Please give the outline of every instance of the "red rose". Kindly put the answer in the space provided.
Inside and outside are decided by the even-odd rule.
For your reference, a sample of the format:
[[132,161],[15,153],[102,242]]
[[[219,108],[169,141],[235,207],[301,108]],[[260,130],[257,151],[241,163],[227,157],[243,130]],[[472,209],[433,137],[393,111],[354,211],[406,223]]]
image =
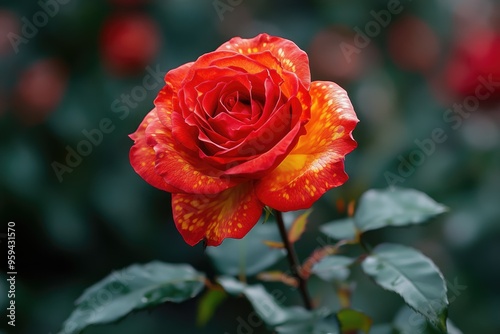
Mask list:
[[54,59],[45,59],[43,60],[38,60],[21,73],[15,89],[14,100],[17,116],[26,124],[32,125],[42,123],[50,113],[54,112],[63,98],[67,83],[68,75],[66,67],[60,60]]
[[405,70],[419,72],[423,74],[431,73],[437,64],[440,53],[441,44],[434,30],[423,20],[416,16],[408,15],[399,19],[391,25],[388,35],[388,48],[389,54],[396,65]]
[[[471,95],[474,96],[477,94],[477,88],[481,83],[478,79],[482,77],[497,83],[500,79],[500,63],[499,59],[500,51],[500,33],[489,29],[481,29],[477,28],[474,33],[459,40],[453,48],[444,71],[446,85],[455,93],[466,97]],[[500,92],[497,90],[492,93],[492,97],[500,97]]]
[[129,14],[118,14],[111,17],[106,20],[103,26],[100,38],[101,50],[101,55],[104,63],[107,68],[114,73],[119,74],[131,74],[138,73],[144,69],[155,57],[159,48],[160,33],[157,25],[148,15],[137,13],[131,13]]
[[252,39],[233,38],[213,52],[203,55],[195,61],[171,70],[165,77],[166,84],[156,99],[154,108],[131,137],[135,142],[130,152],[131,163],[136,172],[153,186],[172,193],[172,210],[177,228],[188,244],[193,245],[205,238],[207,245],[217,246],[226,238],[242,238],[257,222],[265,205],[277,210],[286,211],[309,208],[325,191],[344,183],[348,178],[344,170],[344,157],[357,146],[351,134],[358,121],[346,92],[333,82],[311,82],[307,55],[291,41],[277,37],[262,34]]

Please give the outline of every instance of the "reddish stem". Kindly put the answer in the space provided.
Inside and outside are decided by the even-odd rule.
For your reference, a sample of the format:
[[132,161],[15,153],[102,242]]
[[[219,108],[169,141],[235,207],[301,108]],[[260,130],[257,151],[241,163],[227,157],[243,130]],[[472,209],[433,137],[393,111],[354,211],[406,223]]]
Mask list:
[[287,256],[291,269],[292,275],[297,278],[298,283],[298,287],[302,297],[305,306],[307,310],[312,310],[312,305],[310,297],[307,289],[306,280],[302,276],[300,272],[300,267],[297,256],[293,247],[289,240],[285,225],[283,219],[282,212],[276,210],[276,217],[277,223],[282,240],[286,250],[287,250]]

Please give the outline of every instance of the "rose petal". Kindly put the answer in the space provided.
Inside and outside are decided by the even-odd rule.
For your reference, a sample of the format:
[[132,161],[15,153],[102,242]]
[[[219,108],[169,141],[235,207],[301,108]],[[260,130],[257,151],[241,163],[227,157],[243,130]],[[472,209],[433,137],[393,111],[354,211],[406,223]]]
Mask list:
[[[205,68],[209,67],[212,61],[222,58],[234,55],[234,51],[230,51],[226,50],[223,51],[219,50],[215,50],[215,51],[207,53],[202,55],[194,62],[194,67],[193,65],[192,70],[194,70],[200,68]],[[184,82],[191,81],[192,78],[191,75],[192,72],[189,73],[191,74],[184,78]]]
[[259,198],[264,204],[281,211],[288,211],[308,208],[322,195],[328,190],[344,183],[348,177],[344,170],[344,157],[357,146],[351,134],[358,121],[346,92],[336,84],[329,82],[317,82],[312,82],[311,89],[312,104],[311,109],[311,119],[305,126],[307,134],[300,137],[298,144],[275,170],[261,179],[256,186],[256,191]]
[[248,89],[249,91],[251,87],[246,74],[227,68],[223,68],[209,67],[195,70],[191,81],[185,83],[179,92],[178,97],[179,108],[177,109],[186,119],[190,117],[194,118],[196,116],[201,118],[206,116],[207,111],[210,115],[211,111],[203,109],[199,102],[200,97],[208,93],[216,83],[229,83],[233,81],[237,81]]
[[251,74],[259,73],[268,69],[270,69],[259,62],[247,57],[237,53],[227,57],[216,59],[211,62],[211,66],[222,68],[229,68]]
[[[245,177],[255,179],[259,179],[279,165],[292,150],[299,139],[305,132],[304,125],[308,120],[308,112],[302,114],[301,118],[275,145],[266,152],[260,152],[261,146],[267,145],[269,140],[275,140],[273,137],[275,133],[283,132],[284,124],[283,120],[278,117],[273,119],[270,125],[262,128],[269,130],[269,132],[263,132],[259,142],[258,138],[249,145],[245,141],[241,148],[240,154],[244,156],[249,155],[257,154],[257,156],[247,161],[226,170],[224,175],[231,176]],[[290,114],[294,114],[294,110],[300,110],[302,104],[295,98],[289,101],[288,106]]]
[[280,62],[282,67],[286,70],[295,73],[302,82],[306,89],[308,90],[311,82],[310,77],[309,61],[307,54],[291,41],[278,37],[265,34],[260,34],[254,38],[248,39],[243,39],[239,37],[232,38],[231,40],[221,45],[216,51],[231,50],[246,55],[262,52],[267,50],[271,52],[274,57]]
[[147,145],[145,131],[148,125],[156,119],[157,119],[155,109],[153,109],[144,119],[139,126],[135,133],[131,134],[129,137],[134,140],[134,144],[131,148],[129,155],[131,164],[136,173],[140,175],[146,182],[159,189],[169,192],[173,192],[178,191],[178,189],[165,183],[162,177],[155,172],[155,166],[156,154],[153,148]]
[[[273,141],[267,141],[269,129],[261,129],[266,122],[276,125],[273,114],[277,105],[278,101],[287,102],[281,95],[279,85],[282,81],[274,70],[266,70],[255,74],[239,73],[230,77],[222,77],[223,87],[218,79],[218,84],[215,88],[213,82],[207,81],[191,88],[192,83],[187,83],[180,93],[183,110],[183,115],[176,113],[172,114],[173,136],[187,148],[194,152],[199,152],[201,158],[218,169],[224,170],[228,169],[227,165],[235,166],[234,156],[238,159],[242,150],[241,143],[250,142],[245,146],[252,146],[252,138],[258,137],[262,131],[266,132],[266,145],[258,144],[263,150],[267,150],[275,145],[278,140],[289,130],[285,129],[283,134],[275,136]],[[206,110],[198,111],[200,108],[214,106],[213,95],[219,85],[222,90],[220,90],[221,98],[230,93],[238,93],[242,102],[235,105],[234,110],[214,113],[210,116],[211,112]],[[310,104],[303,106],[308,103],[301,100],[302,106],[295,104],[292,117],[285,128],[289,129],[298,122],[302,114],[308,117]],[[186,111],[188,105],[184,103],[184,94],[190,95],[199,102],[194,107],[194,112]],[[207,69],[196,70],[196,78],[206,75]],[[246,113],[248,116],[245,123],[235,117]],[[220,74],[222,70],[214,68],[211,75]],[[282,108],[283,112],[290,114],[290,107]],[[255,103],[251,106],[245,104],[247,99]],[[204,93],[198,90],[210,89]],[[264,101],[264,106],[261,105],[260,100]],[[243,149],[247,152],[255,150]],[[230,158],[229,161],[223,157]],[[278,161],[274,167],[281,161]],[[251,89],[250,93],[247,89]]]
[[264,125],[255,126],[255,131],[232,147],[211,156],[203,155],[199,156],[213,166],[221,170],[226,170],[225,174],[232,177],[248,177],[254,179],[260,178],[279,165],[296,144],[300,135],[305,134],[304,124],[309,120],[310,114],[310,102],[305,110],[303,109],[304,105],[296,98],[292,98],[278,110],[269,116],[263,118]]
[[[287,153],[294,147],[299,137],[303,132],[303,126],[310,116],[310,93],[304,90],[301,101],[296,96],[287,102],[280,93],[279,87],[275,86],[274,82],[268,78],[265,82],[265,105],[258,120],[252,126],[252,131],[245,135],[246,137],[236,141],[229,141],[221,146],[214,143],[204,143],[209,152],[217,152],[209,156],[201,153],[200,157],[220,170],[228,170],[228,175],[236,175],[253,174],[252,178],[259,178],[270,169],[274,169],[284,158]],[[213,131],[205,129],[205,134],[213,139]],[[241,163],[245,164],[240,167],[232,168]],[[200,140],[205,141],[200,135]]]
[[172,134],[159,120],[155,119],[146,127],[147,144],[153,147],[156,154],[155,169],[156,173],[162,177],[170,185],[177,188],[181,191],[188,193],[196,194],[200,193],[211,194],[218,193],[226,189],[239,183],[236,179],[225,176],[218,170],[194,158],[189,155],[190,152],[182,147],[173,139]]
[[222,243],[225,238],[243,238],[257,222],[262,214],[263,205],[257,198],[254,192],[253,183],[244,183],[214,195],[172,194],[172,210],[176,226],[186,242],[191,245],[195,245],[204,238],[208,246],[216,246]]
[[178,67],[170,71],[166,74],[165,79],[166,84],[160,91],[157,97],[154,102],[157,112],[158,117],[164,126],[170,129],[172,128],[171,123],[171,114],[178,104],[177,97],[177,93],[181,86],[181,83],[189,71],[193,64],[192,62]]

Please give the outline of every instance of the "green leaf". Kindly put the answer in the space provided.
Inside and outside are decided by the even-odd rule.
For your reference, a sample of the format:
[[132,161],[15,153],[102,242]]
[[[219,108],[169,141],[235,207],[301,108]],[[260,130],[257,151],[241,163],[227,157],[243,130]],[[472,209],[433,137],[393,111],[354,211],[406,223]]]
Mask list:
[[301,307],[282,307],[273,296],[268,293],[262,285],[254,285],[246,287],[243,293],[252,305],[259,316],[265,323],[271,326],[276,326],[292,320],[305,319],[307,318],[307,311]]
[[289,323],[278,326],[274,329],[277,333],[282,334],[340,334],[340,330],[338,321],[334,315],[330,315],[326,316],[321,311],[312,311],[310,319],[304,320],[297,322]]
[[406,303],[416,311],[420,313],[444,332],[446,332],[446,322],[448,301],[446,294],[446,285],[443,277],[439,270],[432,261],[416,250],[401,245],[393,244],[383,244],[376,247],[370,255],[363,260],[362,264],[362,268],[365,273],[373,278],[376,283],[385,289],[395,292],[402,296]]
[[320,231],[326,235],[336,240],[355,240],[357,235],[356,228],[353,217],[344,219],[335,220],[331,222],[324,224],[320,226]]
[[[262,285],[248,285],[237,280],[232,277],[224,276],[218,278],[217,281],[228,293],[236,296],[242,294],[246,297],[253,307],[258,316],[265,322],[268,327],[278,333],[289,334],[339,334],[340,332],[338,323],[330,310],[324,308],[310,311],[298,306],[290,307],[283,307],[276,299],[280,295],[274,296],[268,293]],[[280,298],[284,298],[283,294]]]
[[231,277],[219,277],[217,281],[228,293],[235,295],[243,294],[249,301],[260,318],[269,326],[273,327],[291,320],[307,319],[308,313],[304,308],[298,307],[282,307],[271,294],[268,293],[262,285],[247,285],[238,281]]
[[222,274],[235,276],[241,274],[254,275],[274,264],[286,255],[285,251],[281,249],[271,249],[262,242],[265,240],[280,240],[279,230],[275,223],[270,221],[262,225],[260,220],[253,229],[242,239],[226,239],[220,246],[207,248],[206,252],[211,259],[218,270]]
[[389,226],[403,226],[421,223],[432,217],[447,211],[446,207],[436,202],[425,194],[413,189],[408,189],[395,188],[384,190],[370,190],[364,193],[361,198],[354,217],[355,226],[363,232]]
[[345,281],[348,277],[350,273],[349,267],[356,260],[345,256],[336,255],[332,255],[323,258],[317,263],[312,267],[312,272],[322,279],[329,282],[334,281]]
[[357,332],[357,330],[361,330],[365,333],[368,334],[373,321],[370,317],[359,311],[351,309],[343,309],[337,313],[337,317],[340,323],[340,327],[343,332]]
[[[406,306],[405,306],[400,309],[395,318],[393,322],[393,327],[395,332],[405,334],[434,334],[443,333],[429,323],[423,316]],[[446,323],[447,325],[447,334],[462,334],[462,332],[452,323],[450,319],[447,319]]]
[[226,292],[232,295],[237,296],[243,293],[247,285],[246,284],[239,281],[232,277],[228,276],[222,276],[217,278],[217,282],[223,287]]
[[372,326],[369,333],[372,334],[395,334],[394,330],[391,324],[378,324],[373,326]]
[[448,334],[463,334],[461,330],[456,327],[456,326],[448,317],[446,324],[447,322],[447,326]]
[[155,261],[144,265],[132,265],[120,271],[112,273],[99,282],[88,288],[76,302],[76,308],[65,322],[60,334],[66,334],[79,333],[89,325],[109,323],[120,319],[133,311],[152,307],[165,302],[180,302],[194,297],[203,289],[205,276],[188,265],[178,264],[168,264]]
[[217,308],[227,297],[227,295],[224,291],[218,290],[207,290],[200,299],[198,306],[197,315],[197,322],[196,320],[198,326],[203,326],[211,319]]
[[294,243],[299,240],[303,233],[304,233],[308,220],[309,215],[312,213],[312,209],[310,209],[305,212],[297,217],[293,222],[288,233],[288,236],[290,243]]

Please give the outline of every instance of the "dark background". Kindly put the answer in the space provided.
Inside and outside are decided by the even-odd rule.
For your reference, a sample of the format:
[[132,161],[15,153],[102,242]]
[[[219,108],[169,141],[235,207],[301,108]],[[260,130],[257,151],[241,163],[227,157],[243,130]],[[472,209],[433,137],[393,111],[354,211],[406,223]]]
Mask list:
[[[0,17],[0,208],[3,234],[9,221],[16,222],[16,328],[8,328],[2,315],[0,333],[57,333],[83,289],[115,270],[136,262],[148,262],[155,259],[176,263],[190,263],[198,269],[216,274],[201,246],[191,247],[185,244],[172,223],[169,195],[146,184],[129,166],[130,135],[150,109],[161,84],[149,73],[171,69],[214,49],[233,36],[252,37],[263,31],[294,40],[310,57],[313,80],[333,80],[346,88],[361,121],[353,134],[360,146],[345,160],[350,180],[343,186],[328,193],[316,204],[307,233],[297,246],[302,259],[316,246],[317,225],[345,214],[336,212],[337,201],[356,199],[369,188],[384,188],[391,185],[418,188],[452,210],[426,226],[371,232],[370,242],[393,241],[416,247],[435,261],[453,287],[449,289],[451,319],[465,333],[500,333],[500,222],[500,87],[493,87],[490,96],[474,106],[474,97],[481,78],[500,82],[500,7],[497,2],[482,0],[400,1],[398,13],[382,16],[396,1],[317,1],[184,0],[36,1],[1,0]],[[183,304],[167,304],[152,311],[137,313],[114,325],[91,328],[85,333],[237,333],[238,316],[246,320],[251,310],[247,301],[231,299],[223,304],[205,328],[195,327],[197,299]],[[353,305],[371,315],[376,323],[389,322],[402,304],[398,296],[382,291],[356,273],[358,286]],[[67,152],[80,149],[89,153],[56,175],[54,162],[66,165]],[[85,133],[97,129],[106,118],[108,133],[94,136],[95,145],[84,147]],[[4,258],[0,275],[0,309],[8,307]],[[463,116],[448,110],[462,103],[472,103]],[[285,288],[289,303],[299,302],[296,293]],[[431,142],[433,130],[440,132],[441,143]],[[318,282],[311,282],[312,290],[325,294]],[[343,54],[341,46],[350,45],[352,53]],[[262,326],[251,330],[265,333]],[[423,149],[415,141],[428,143]]]

